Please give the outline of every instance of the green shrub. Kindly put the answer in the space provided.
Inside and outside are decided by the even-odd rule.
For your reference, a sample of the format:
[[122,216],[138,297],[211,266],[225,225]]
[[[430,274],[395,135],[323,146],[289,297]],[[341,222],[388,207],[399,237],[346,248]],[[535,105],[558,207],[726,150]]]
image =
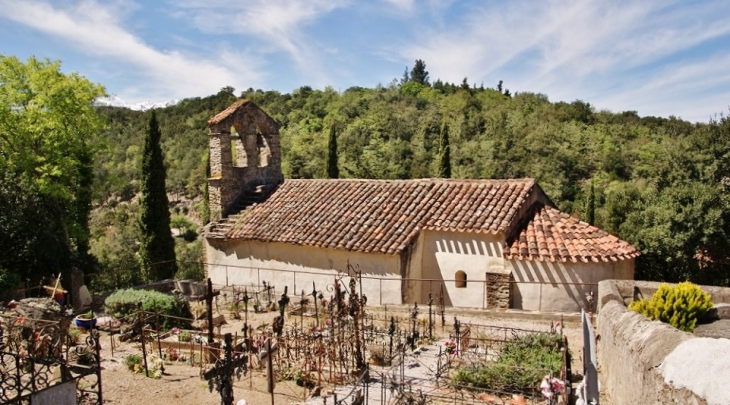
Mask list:
[[[140,367],[142,367],[142,363],[143,361],[142,356],[135,354],[129,354],[125,359],[125,364],[130,371],[137,372]],[[139,365],[139,368],[134,366]]]
[[75,324],[72,324],[69,328],[67,333],[68,337],[68,341],[69,345],[75,345],[78,343],[81,333],[81,331],[77,328]]
[[710,295],[704,292],[696,285],[690,282],[682,282],[673,287],[663,283],[659,287],[650,300],[644,299],[633,302],[629,305],[629,309],[639,313],[650,319],[665,322],[683,331],[692,332],[696,325],[697,320],[705,314],[713,305]]
[[[118,318],[126,318],[138,313],[140,302],[144,311],[156,312],[160,311],[164,314],[188,319],[192,318],[188,302],[181,298],[176,298],[172,296],[155,291],[127,289],[115,292],[106,299],[105,304],[106,312],[112,314]],[[167,330],[173,327],[190,328],[189,322],[177,319],[164,317],[160,317],[160,325]]]
[[551,372],[556,374],[561,370],[562,362],[561,339],[559,335],[542,332],[517,337],[513,340],[502,345],[500,354],[496,361],[473,365],[458,367],[451,378],[452,383],[464,386],[489,389],[510,392],[526,392],[537,391],[543,377]]

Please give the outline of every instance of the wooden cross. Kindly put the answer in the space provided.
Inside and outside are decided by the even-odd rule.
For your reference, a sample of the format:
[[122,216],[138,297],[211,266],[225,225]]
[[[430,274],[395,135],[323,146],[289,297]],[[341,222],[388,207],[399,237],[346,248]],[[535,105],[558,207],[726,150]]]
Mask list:
[[206,302],[207,309],[208,331],[208,343],[209,345],[214,342],[213,325],[213,309],[212,304],[214,297],[220,295],[220,291],[213,291],[211,278],[207,278],[207,288],[206,293],[204,297]]
[[230,333],[224,334],[225,349],[225,356],[223,360],[218,360],[213,368],[204,373],[203,378],[208,381],[209,389],[211,393],[214,386],[221,396],[221,404],[226,405],[232,405],[234,398],[233,394],[232,377],[235,372],[239,380],[241,375],[247,372],[248,355],[238,355],[233,359],[233,352],[232,337]]
[[259,357],[260,362],[266,359],[267,379],[267,390],[271,395],[271,404],[274,405],[274,397],[275,379],[273,367],[273,352],[278,350],[278,343],[273,345],[271,343],[271,338],[267,338],[264,343],[264,350],[260,352]]

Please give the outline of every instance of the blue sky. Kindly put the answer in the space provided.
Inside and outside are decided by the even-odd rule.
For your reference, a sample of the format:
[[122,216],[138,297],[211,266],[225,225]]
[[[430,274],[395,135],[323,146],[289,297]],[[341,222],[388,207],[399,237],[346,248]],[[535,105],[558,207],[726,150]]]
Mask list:
[[418,59],[425,60],[431,79],[460,83],[465,76],[472,83],[494,88],[500,79],[510,91],[545,93],[551,101],[582,99],[597,108],[615,111],[636,110],[640,115],[673,116],[704,123],[717,113],[727,114],[730,101],[730,5],[727,1],[615,0],[531,1],[367,0],[275,0],[75,1],[0,0],[0,53],[26,59],[29,55],[63,61],[63,71],[75,71],[106,86],[108,92],[130,103],[211,95],[224,86],[233,86],[238,94],[249,87],[289,92],[305,84],[322,90],[326,85],[342,91],[352,86],[371,87],[390,84]]

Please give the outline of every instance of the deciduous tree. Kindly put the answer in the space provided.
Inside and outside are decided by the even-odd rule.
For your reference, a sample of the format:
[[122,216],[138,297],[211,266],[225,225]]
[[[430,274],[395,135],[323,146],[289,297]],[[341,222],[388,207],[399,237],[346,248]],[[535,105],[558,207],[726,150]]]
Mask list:
[[64,278],[68,279],[72,267],[87,271],[91,265],[88,253],[88,216],[91,208],[92,150],[88,140],[103,126],[93,106],[94,100],[106,94],[104,88],[75,73],[63,74],[60,61],[41,60],[31,56],[25,64],[16,57],[0,55],[0,144],[1,200],[8,205],[0,210],[3,229],[2,249],[13,254],[0,256],[0,268],[35,281],[52,273],[62,272]]

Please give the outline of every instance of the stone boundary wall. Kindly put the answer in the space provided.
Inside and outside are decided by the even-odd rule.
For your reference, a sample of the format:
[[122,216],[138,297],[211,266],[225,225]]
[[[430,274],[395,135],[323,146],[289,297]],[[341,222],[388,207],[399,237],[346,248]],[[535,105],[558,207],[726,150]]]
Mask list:
[[[725,374],[708,372],[709,361],[720,369],[730,370],[730,358],[726,352],[712,353],[702,353],[701,347],[708,347],[705,340],[658,321],[652,321],[643,316],[627,309],[626,303],[632,301],[635,296],[642,295],[648,299],[661,283],[643,282],[624,280],[606,280],[599,283],[597,335],[597,351],[600,378],[603,389],[614,404],[718,404],[725,403],[729,391]],[[730,302],[730,288],[708,287],[702,286],[703,290],[711,294],[715,303]],[[730,348],[730,339],[709,339],[726,347]],[[688,348],[692,354],[678,359],[673,353],[687,353]],[[724,391],[726,395],[718,399],[717,391]],[[685,370],[681,375],[677,375],[677,366]]]

